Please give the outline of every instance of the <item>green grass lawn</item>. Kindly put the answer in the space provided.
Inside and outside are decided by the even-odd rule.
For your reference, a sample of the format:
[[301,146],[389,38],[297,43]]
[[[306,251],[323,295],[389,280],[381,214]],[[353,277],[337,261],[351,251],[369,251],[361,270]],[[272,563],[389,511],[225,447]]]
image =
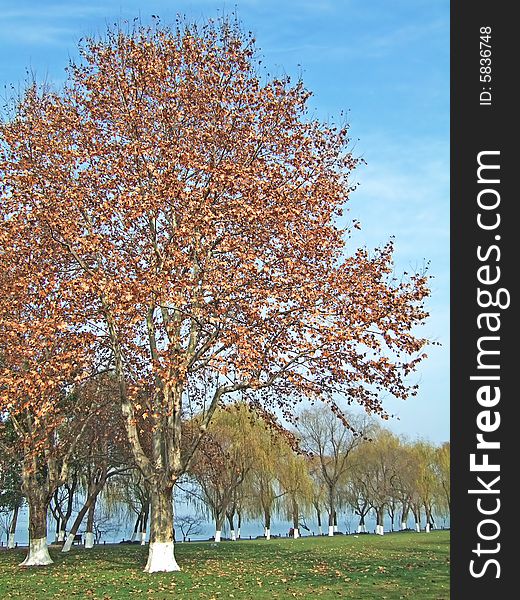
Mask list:
[[449,532],[438,531],[430,533],[404,533],[384,535],[345,536],[229,542],[223,542],[216,546],[209,543],[176,544],[176,557],[182,569],[180,573],[148,575],[142,572],[146,559],[147,548],[135,545],[100,546],[90,550],[75,547],[67,556],[51,548],[54,565],[40,568],[22,568],[18,566],[25,554],[25,550],[0,551],[0,598],[42,599],[61,598],[129,599],[133,598],[168,599],[237,599],[344,598],[370,600],[412,598],[416,600],[444,600],[449,598]]

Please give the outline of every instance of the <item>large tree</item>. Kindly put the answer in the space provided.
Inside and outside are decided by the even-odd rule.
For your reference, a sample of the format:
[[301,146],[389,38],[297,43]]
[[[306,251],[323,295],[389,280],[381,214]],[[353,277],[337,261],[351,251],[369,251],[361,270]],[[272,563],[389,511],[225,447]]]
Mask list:
[[36,226],[32,229],[30,215],[10,211],[9,196],[2,198],[2,220],[0,226],[0,357],[0,429],[9,427],[12,442],[7,446],[3,442],[2,450],[20,462],[21,492],[26,498],[29,511],[29,551],[22,565],[29,566],[45,565],[52,562],[47,549],[47,512],[51,499],[58,487],[67,481],[74,451],[89,420],[95,412],[95,406],[85,402],[74,393],[74,385],[78,378],[86,377],[92,369],[89,351],[89,335],[70,331],[67,322],[71,307],[71,297],[60,293],[60,279],[67,267],[67,261],[53,261],[52,253],[45,252]]
[[[108,342],[119,387],[119,399],[132,452],[151,494],[149,572],[178,570],[173,551],[172,488],[186,469],[217,408],[226,396],[240,391],[248,401],[291,414],[293,403],[305,397],[333,402],[340,395],[382,414],[382,390],[404,399],[414,391],[404,379],[422,357],[423,340],[413,330],[426,316],[422,301],[427,294],[427,279],[422,273],[406,278],[394,278],[391,243],[370,254],[367,250],[345,251],[348,232],[337,224],[352,187],[349,177],[357,162],[348,150],[348,128],[320,122],[308,116],[306,105],[310,95],[301,82],[266,78],[258,72],[254,40],[227,19],[200,27],[182,23],[174,30],[161,27],[109,31],[103,39],[88,39],[81,48],[82,62],[71,65],[64,89],[54,94],[31,86],[8,121],[0,127],[3,217],[8,220],[14,216],[27,226],[9,230],[11,240],[22,228],[34,245],[44,249],[60,265],[65,259],[70,266],[57,280],[76,301],[76,313],[85,317],[80,331],[90,331]],[[188,409],[204,414],[188,448],[182,453],[182,419]],[[151,425],[151,444],[143,443],[138,422],[144,416]],[[151,391],[144,400],[138,392],[144,384]]]

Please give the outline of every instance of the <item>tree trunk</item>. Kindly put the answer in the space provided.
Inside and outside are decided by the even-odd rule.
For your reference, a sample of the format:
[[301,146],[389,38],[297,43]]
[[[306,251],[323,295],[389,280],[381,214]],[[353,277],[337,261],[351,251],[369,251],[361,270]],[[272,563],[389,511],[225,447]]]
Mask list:
[[270,540],[270,536],[271,532],[270,528],[271,522],[271,516],[270,512],[266,511],[264,511],[264,533],[266,540]]
[[293,536],[295,539],[299,537],[299,508],[297,502],[293,498],[292,505],[293,528]]
[[60,515],[53,515],[56,524],[55,533],[55,542],[56,544],[60,542],[60,534],[62,531],[61,524],[62,520]]
[[384,528],[383,524],[384,510],[383,508],[379,509],[376,509],[376,534],[379,535],[384,535]]
[[237,539],[240,539],[241,537],[241,531],[242,515],[241,511],[237,511]]
[[236,541],[236,536],[234,528],[234,515],[228,512],[227,517],[230,528],[230,537],[231,541]]
[[431,511],[429,507],[425,505],[426,525],[425,532],[429,533],[433,527],[433,519]]
[[63,542],[65,541],[67,525],[70,518],[72,514],[73,508],[74,495],[78,484],[78,475],[76,471],[74,473],[71,484],[66,486],[68,491],[67,504],[67,508],[65,514],[61,515],[60,530],[58,536],[58,542]]
[[395,512],[394,510],[388,511],[388,512],[391,522],[391,532],[394,532],[395,514]]
[[221,540],[221,533],[223,525],[224,518],[223,515],[218,514],[215,519],[215,532],[214,541],[216,542],[220,542]]
[[357,533],[366,533],[365,516],[364,514],[361,514],[357,530]]
[[87,521],[85,536],[85,548],[89,549],[93,548],[94,544],[94,518],[96,502],[97,496],[96,496],[88,510]]
[[29,508],[29,551],[25,559],[19,566],[45,566],[53,563],[48,551],[47,540],[47,516],[48,502],[40,490],[25,490]]
[[14,508],[11,518],[8,535],[8,539],[7,548],[10,549],[15,548],[16,544],[15,543],[15,535],[19,510],[19,505],[17,504]]
[[134,529],[132,534],[131,539],[132,542],[136,541],[137,535],[139,531],[140,534],[140,529],[142,510],[138,515],[135,522]]
[[333,536],[334,534],[334,511],[332,508],[329,510],[328,521],[328,536]]
[[409,505],[403,503],[403,507],[401,515],[401,530],[405,530],[407,529],[408,521],[409,509],[410,511]]
[[65,542],[62,548],[63,553],[69,552],[74,542],[74,538],[77,533],[85,515],[92,505],[94,504],[98,494],[101,490],[103,486],[95,486],[90,492],[85,503],[78,513]]
[[416,532],[420,532],[421,531],[420,522],[421,513],[420,515],[420,509],[416,508],[412,508],[412,512],[414,517],[415,523],[415,528]]
[[174,552],[173,519],[173,501],[172,494],[173,486],[162,487],[158,487],[151,486],[150,491],[151,508],[150,515],[150,536],[148,560],[144,570],[148,573],[159,572],[166,572],[179,571],[180,569],[175,559]]
[[149,513],[150,507],[148,503],[143,506],[140,527],[140,541],[141,545],[146,545],[146,536]]

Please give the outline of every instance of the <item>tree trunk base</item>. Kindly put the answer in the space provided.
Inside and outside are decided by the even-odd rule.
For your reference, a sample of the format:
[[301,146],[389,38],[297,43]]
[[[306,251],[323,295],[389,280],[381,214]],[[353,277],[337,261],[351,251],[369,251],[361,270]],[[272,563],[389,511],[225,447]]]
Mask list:
[[54,563],[53,562],[48,551],[47,540],[43,538],[31,540],[29,544],[29,551],[27,556],[23,562],[19,566],[27,567],[32,566],[46,566]]
[[175,559],[174,552],[174,542],[168,542],[162,543],[160,542],[150,542],[149,547],[148,560],[144,571],[148,573],[161,572],[168,572],[181,571]]
[[8,536],[8,540],[7,547],[8,549],[12,549],[16,547],[15,538],[15,534],[11,533]]
[[333,525],[329,525],[328,530],[328,536],[332,536],[331,537],[334,535],[334,527]]
[[62,548],[61,552],[65,553],[70,551],[73,544],[74,538],[74,534],[69,534]]
[[86,549],[90,549],[94,547],[94,536],[93,532],[86,532],[85,535],[85,547]]

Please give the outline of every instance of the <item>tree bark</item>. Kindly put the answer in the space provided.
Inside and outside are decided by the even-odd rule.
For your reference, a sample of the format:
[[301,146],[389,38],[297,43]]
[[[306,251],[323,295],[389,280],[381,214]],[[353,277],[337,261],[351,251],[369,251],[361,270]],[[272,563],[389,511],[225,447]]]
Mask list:
[[333,508],[329,508],[328,521],[328,536],[333,536],[334,534],[334,512]]
[[234,526],[234,515],[231,513],[227,513],[227,518],[229,523],[230,529],[230,537],[231,541],[236,541],[236,536]]
[[401,515],[401,530],[403,530],[407,529],[409,510],[410,512],[409,506],[403,503],[403,507]]
[[133,532],[131,538],[132,542],[136,541],[137,535],[140,530],[141,518],[142,510],[141,510],[136,519]]
[[321,512],[318,506],[315,505],[315,508],[317,517],[318,535],[322,536],[322,527]]
[[215,542],[220,542],[221,540],[221,535],[223,524],[224,519],[223,515],[219,514],[215,517]]
[[366,533],[365,516],[365,514],[361,514],[357,530],[357,533]]
[[94,544],[94,519],[97,496],[97,494],[88,510],[85,537],[85,548],[89,549],[93,548]]
[[16,544],[15,543],[15,535],[19,510],[20,506],[17,504],[14,508],[11,518],[8,535],[8,541],[7,548],[10,549],[15,548]]
[[379,535],[384,535],[384,527],[383,523],[384,513],[384,508],[379,508],[377,509],[376,510],[376,534]]
[[65,542],[62,548],[63,553],[69,552],[74,542],[74,538],[77,533],[85,515],[95,503],[96,499],[104,484],[104,481],[98,485],[90,486],[89,493],[83,506],[78,513]]
[[292,504],[293,529],[293,536],[295,539],[299,537],[299,508],[297,503],[295,499],[293,499]]
[[150,516],[150,536],[148,560],[144,570],[148,573],[159,572],[170,572],[180,570],[175,558],[174,553],[173,518],[173,503],[172,494],[173,486],[150,486],[151,511]]
[[270,512],[266,511],[264,511],[264,533],[266,540],[270,540],[270,536],[271,532],[270,528],[271,524],[271,516]]
[[420,532],[421,531],[420,522],[421,515],[420,510],[420,508],[413,508],[412,506],[412,511],[414,518],[415,522],[415,526],[416,532]]
[[140,541],[141,545],[146,545],[146,535],[149,515],[150,507],[148,502],[143,506],[140,524]]
[[29,551],[25,559],[19,566],[45,566],[53,563],[48,550],[47,541],[47,511],[49,503],[44,492],[39,489],[26,490],[25,491],[29,507]]

